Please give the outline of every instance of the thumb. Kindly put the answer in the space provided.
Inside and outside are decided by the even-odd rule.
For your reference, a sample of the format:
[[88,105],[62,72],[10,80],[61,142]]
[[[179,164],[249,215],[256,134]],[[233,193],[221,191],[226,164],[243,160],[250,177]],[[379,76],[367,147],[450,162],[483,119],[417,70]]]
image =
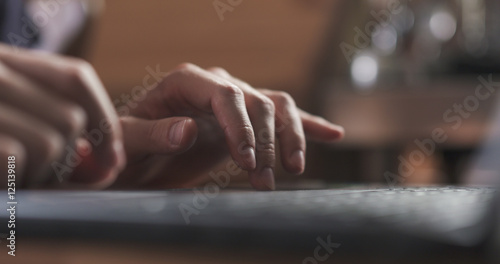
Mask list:
[[149,120],[132,117],[123,117],[120,119],[123,130],[124,144],[127,155],[133,159],[152,154],[179,154],[189,149],[195,142],[197,138],[198,130],[196,123],[193,119],[186,117],[175,117],[157,120]]

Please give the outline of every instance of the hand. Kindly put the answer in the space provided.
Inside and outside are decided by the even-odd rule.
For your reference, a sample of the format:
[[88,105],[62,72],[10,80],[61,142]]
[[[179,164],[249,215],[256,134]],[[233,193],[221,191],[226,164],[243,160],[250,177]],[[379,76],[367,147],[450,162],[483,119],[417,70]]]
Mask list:
[[249,172],[250,183],[257,189],[264,190],[274,189],[275,147],[275,136],[279,139],[282,164],[287,171],[294,173],[302,173],[305,167],[306,138],[326,142],[338,140],[343,136],[343,129],[321,118],[313,116],[297,108],[293,99],[284,92],[265,90],[256,90],[246,83],[233,77],[223,69],[217,68],[205,70],[190,64],[183,64],[168,74],[127,117],[121,117],[124,134],[125,147],[129,161],[128,167],[118,179],[118,186],[136,186],[140,184],[159,187],[187,187],[197,180],[191,177],[202,170],[206,170],[229,153],[236,164]]
[[[92,67],[84,61],[20,49],[15,50],[11,47],[0,44],[0,173],[2,177],[0,185],[5,188],[7,181],[6,173],[8,156],[15,156],[16,187],[44,187],[57,182],[57,175],[63,186],[80,186],[96,188],[102,188],[112,183],[125,164],[125,157],[120,125],[116,113]],[[95,145],[81,137],[83,130],[94,136]],[[89,151],[88,147],[93,147],[93,151]],[[98,139],[97,132],[101,133]],[[84,148],[86,153],[82,154]]]

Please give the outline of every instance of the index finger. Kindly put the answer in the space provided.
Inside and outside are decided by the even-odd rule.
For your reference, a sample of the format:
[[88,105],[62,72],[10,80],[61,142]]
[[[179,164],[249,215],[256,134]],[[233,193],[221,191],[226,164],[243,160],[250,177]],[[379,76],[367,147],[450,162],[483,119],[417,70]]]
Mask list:
[[255,149],[255,138],[251,122],[246,109],[244,94],[238,87],[231,83],[196,66],[189,64],[185,64],[180,66],[179,70],[173,72],[165,77],[164,81],[159,85],[156,91],[160,93],[161,99],[156,101],[157,106],[153,107],[162,113],[158,114],[165,116],[182,114],[190,110],[194,110],[214,114],[224,132],[231,156],[240,167],[247,170],[252,170],[256,168]]

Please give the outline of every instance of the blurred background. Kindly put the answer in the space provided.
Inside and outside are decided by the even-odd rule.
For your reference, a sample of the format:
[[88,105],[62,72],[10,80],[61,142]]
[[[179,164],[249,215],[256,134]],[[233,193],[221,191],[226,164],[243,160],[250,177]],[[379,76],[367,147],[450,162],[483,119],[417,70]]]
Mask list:
[[[113,99],[141,84],[148,66],[166,71],[183,62],[192,62],[203,67],[220,66],[254,86],[288,91],[296,100],[299,106],[345,127],[347,135],[342,142],[330,145],[308,144],[307,168],[303,179],[313,186],[318,183],[361,182],[407,184],[456,183],[468,181],[463,174],[469,163],[471,155],[485,136],[496,102],[494,88],[484,86],[484,80],[494,79],[500,68],[500,16],[500,2],[493,0],[451,0],[447,1],[373,0],[354,1],[300,0],[184,1],[162,0],[135,1],[131,0],[109,0],[104,2],[94,1],[89,7],[90,17],[82,35],[87,41],[77,41],[68,50],[68,54],[79,54],[87,57],[96,68]],[[279,170],[279,184],[285,186],[297,178]]]

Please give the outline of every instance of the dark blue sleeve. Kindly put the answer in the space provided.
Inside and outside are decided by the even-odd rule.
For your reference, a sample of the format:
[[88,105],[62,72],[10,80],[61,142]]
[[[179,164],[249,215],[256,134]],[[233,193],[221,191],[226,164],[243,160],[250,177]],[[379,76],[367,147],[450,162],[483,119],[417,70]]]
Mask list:
[[39,36],[39,30],[37,26],[27,14],[25,9],[25,5],[24,1],[16,0],[0,0],[0,42],[12,45],[28,48],[33,47],[38,42]]

